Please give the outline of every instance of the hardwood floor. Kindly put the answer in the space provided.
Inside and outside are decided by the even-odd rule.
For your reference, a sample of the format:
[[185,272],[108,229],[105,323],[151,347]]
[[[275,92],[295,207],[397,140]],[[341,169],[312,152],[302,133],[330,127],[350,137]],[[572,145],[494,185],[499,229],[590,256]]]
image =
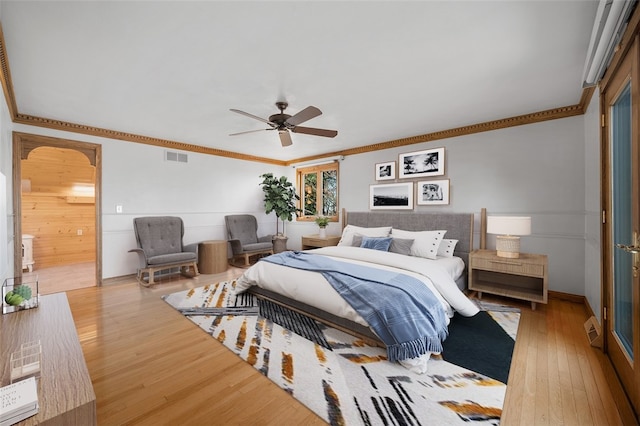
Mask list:
[[39,293],[43,295],[68,291],[76,289],[94,286],[96,285],[95,273],[95,262],[87,262],[74,264],[54,266],[43,268],[36,267],[32,272],[23,271],[23,277],[26,278],[37,276],[39,289]]
[[[312,425],[325,424],[322,420],[160,299],[161,295],[236,277],[242,273],[242,269],[230,268],[226,273],[193,278],[173,277],[164,279],[152,288],[143,288],[131,277],[116,283],[70,291],[67,294],[97,398],[98,425],[150,424],[254,424],[265,425],[298,424]],[[590,346],[583,328],[587,315],[582,305],[555,299],[547,305],[539,305],[536,311],[531,310],[529,304],[510,303],[523,309],[512,365],[501,425],[610,425],[637,424],[628,407],[618,411],[614,397],[620,389],[609,389],[604,371],[610,371],[605,358],[599,350]]]

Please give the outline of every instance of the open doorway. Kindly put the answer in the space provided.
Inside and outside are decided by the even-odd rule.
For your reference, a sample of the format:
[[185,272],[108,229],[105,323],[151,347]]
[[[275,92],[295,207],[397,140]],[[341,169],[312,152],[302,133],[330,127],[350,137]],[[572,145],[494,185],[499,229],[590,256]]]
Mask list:
[[100,145],[28,134],[14,133],[13,167],[15,258],[14,271],[16,276],[38,275],[40,294],[48,294],[101,284],[101,240],[100,217],[101,149]]

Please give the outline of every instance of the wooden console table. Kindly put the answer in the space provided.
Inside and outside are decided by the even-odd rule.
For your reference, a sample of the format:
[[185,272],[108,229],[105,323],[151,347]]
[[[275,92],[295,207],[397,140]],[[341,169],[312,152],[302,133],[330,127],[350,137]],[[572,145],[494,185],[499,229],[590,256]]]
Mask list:
[[52,425],[96,425],[96,399],[65,292],[40,297],[37,308],[1,315],[0,322],[0,382],[2,386],[10,385],[10,368],[9,364],[10,354],[20,349],[20,344],[39,340],[42,348],[41,372],[38,381],[39,413],[18,423],[22,426],[41,424]]

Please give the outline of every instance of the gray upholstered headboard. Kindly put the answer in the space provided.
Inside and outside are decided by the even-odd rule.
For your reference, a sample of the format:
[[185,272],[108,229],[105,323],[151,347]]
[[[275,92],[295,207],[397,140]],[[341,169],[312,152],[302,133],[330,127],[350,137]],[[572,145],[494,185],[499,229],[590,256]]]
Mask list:
[[469,252],[473,250],[473,235],[474,213],[413,213],[391,212],[347,212],[343,210],[343,223],[364,227],[371,227],[390,226],[394,228],[410,231],[439,230],[447,230],[445,238],[458,240],[455,250],[454,255],[460,257],[468,265]]

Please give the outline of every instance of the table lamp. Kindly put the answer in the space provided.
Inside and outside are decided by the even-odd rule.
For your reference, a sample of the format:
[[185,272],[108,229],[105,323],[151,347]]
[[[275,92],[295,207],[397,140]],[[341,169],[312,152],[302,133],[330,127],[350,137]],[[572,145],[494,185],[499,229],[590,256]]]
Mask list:
[[531,217],[494,216],[487,216],[487,233],[493,234],[497,234],[496,241],[497,256],[508,258],[518,258],[520,250],[520,235],[531,235]]

